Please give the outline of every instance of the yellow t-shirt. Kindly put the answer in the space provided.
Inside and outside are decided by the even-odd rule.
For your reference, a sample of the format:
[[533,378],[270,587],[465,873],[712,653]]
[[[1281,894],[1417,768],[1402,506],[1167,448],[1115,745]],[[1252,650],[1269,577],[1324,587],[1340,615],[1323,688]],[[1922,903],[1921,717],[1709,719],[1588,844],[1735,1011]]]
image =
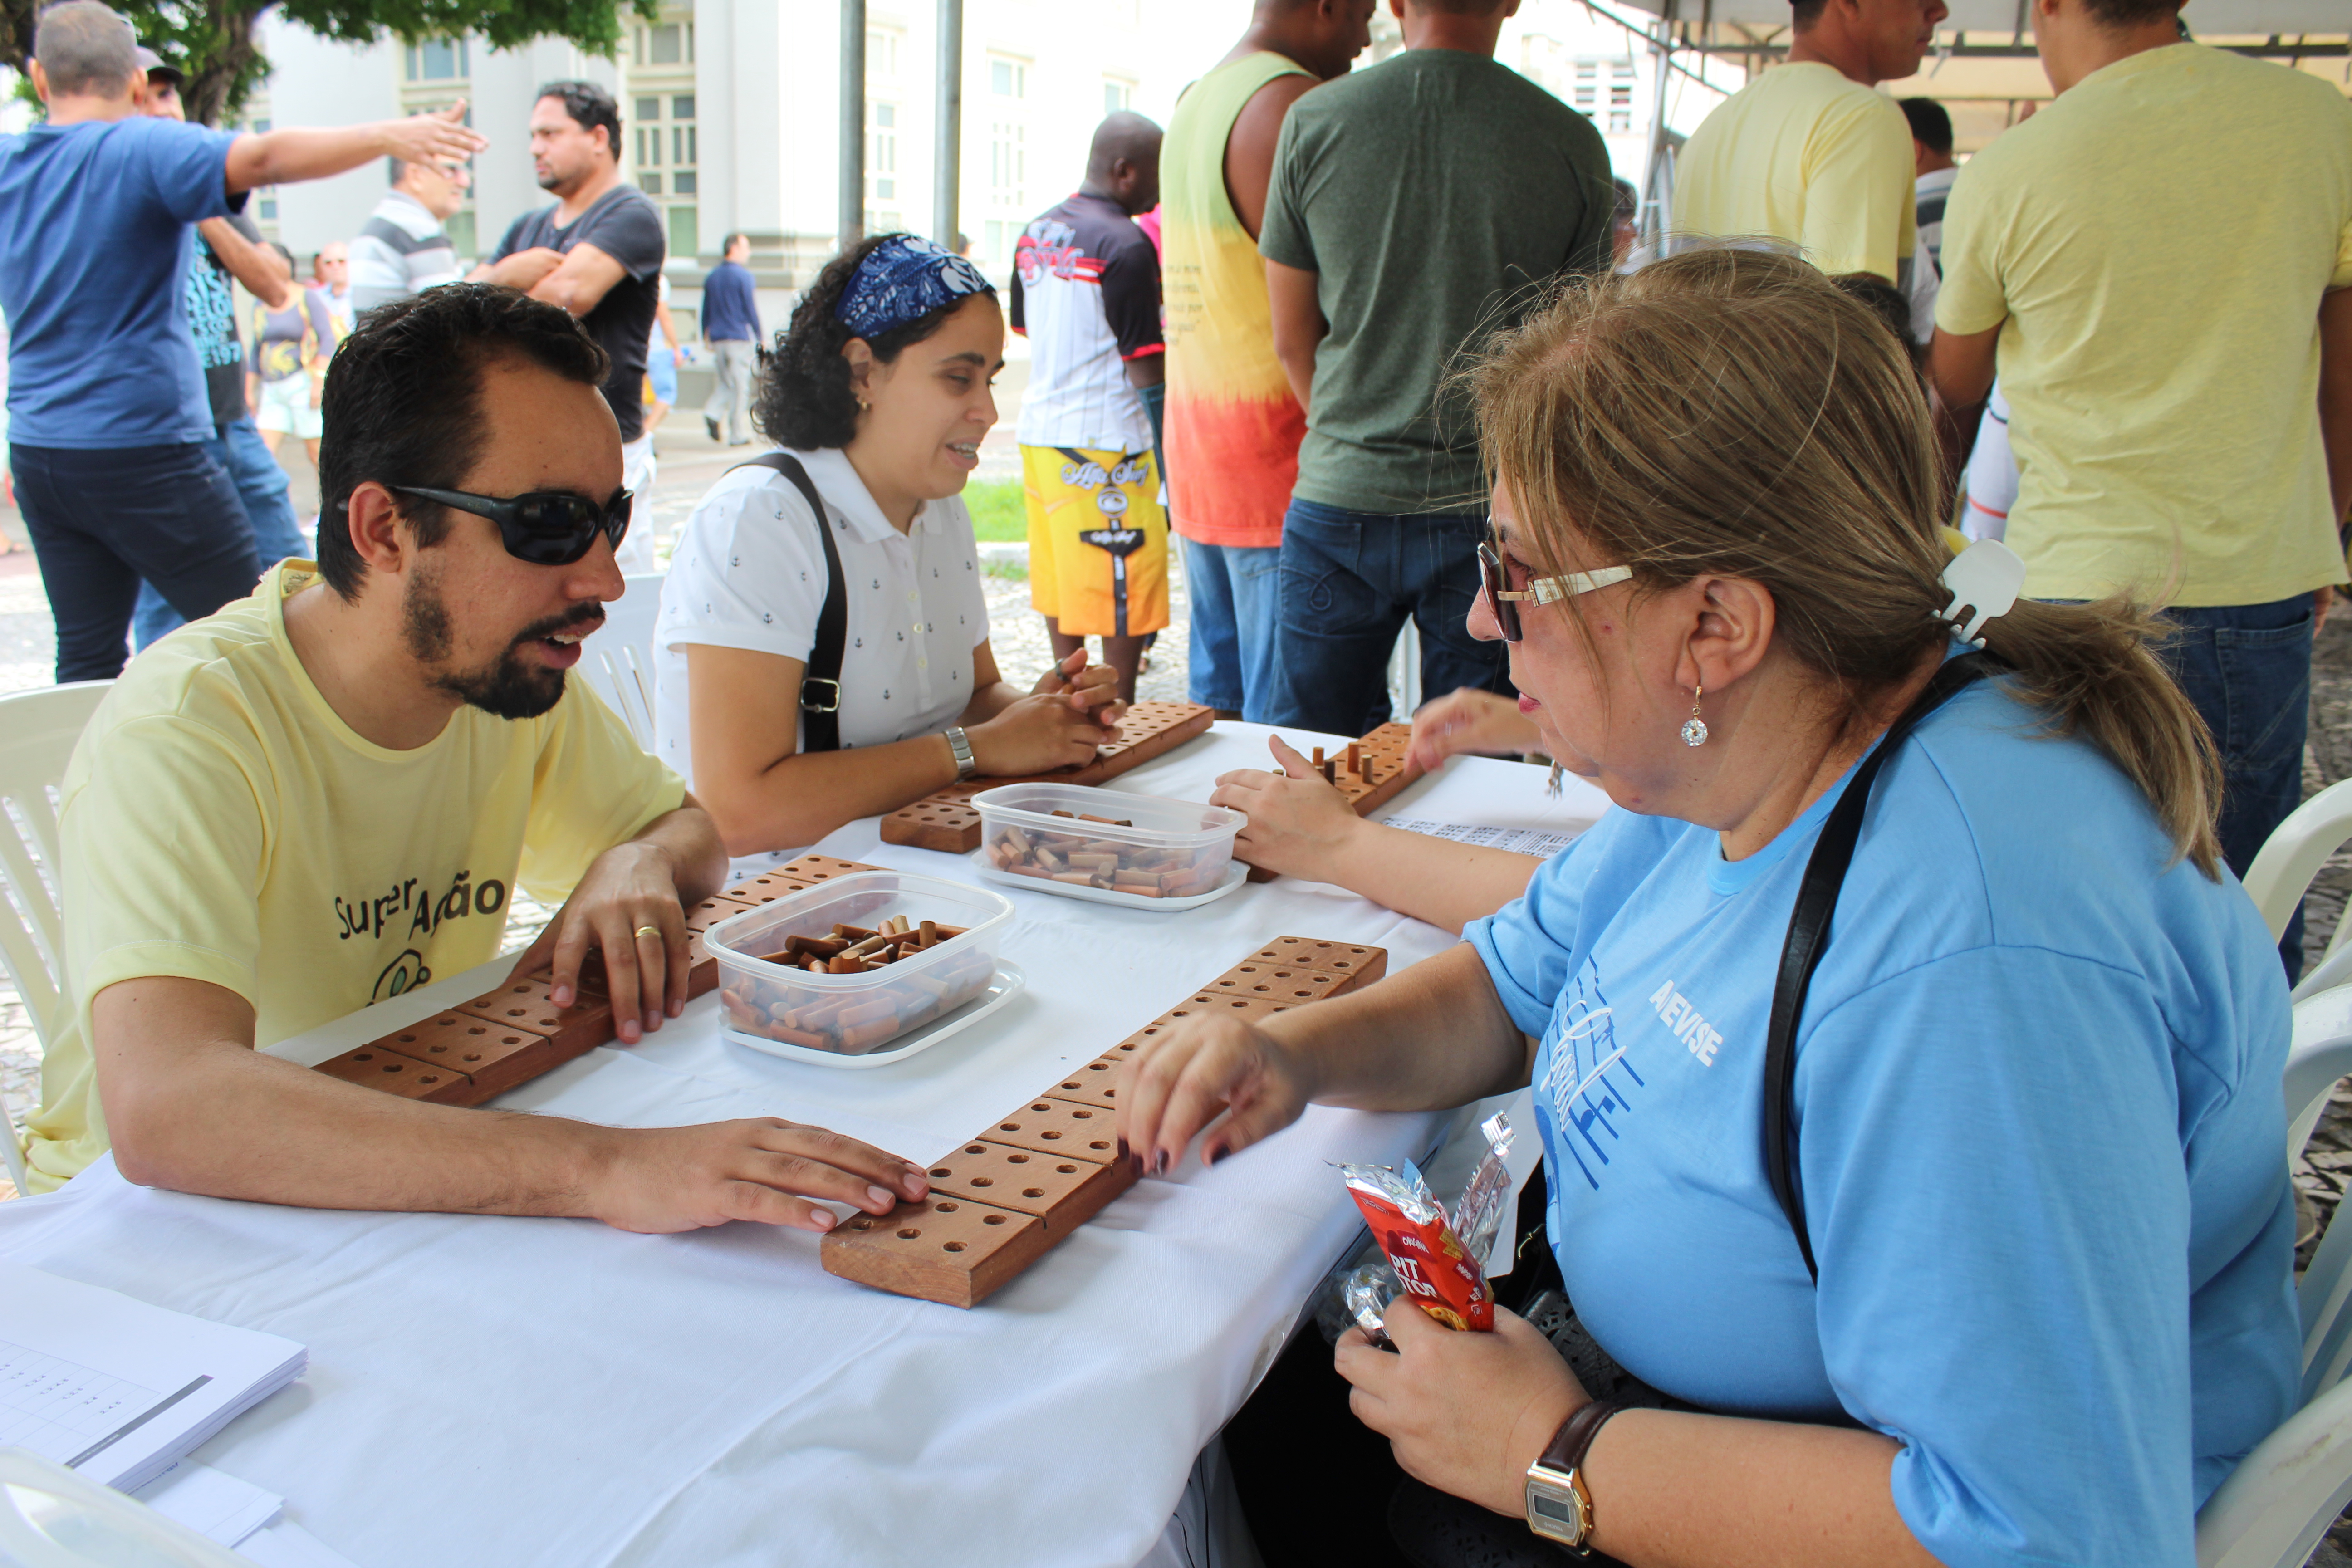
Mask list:
[[109,1147],[88,1044],[91,999],[108,985],[140,976],[188,977],[227,988],[254,1005],[257,1046],[266,1046],[498,954],[512,887],[551,900],[565,895],[596,856],[682,803],[679,778],[641,751],[614,715],[580,680],[541,718],[514,722],[463,707],[432,742],[407,752],[371,744],[340,720],[306,673],[285,634],[282,599],[317,580],[310,563],[287,561],[265,577],[256,595],[165,638],[134,660],[91,719],[63,778],[60,815],[64,991],[73,1010],[44,1058],[42,1110],[27,1123],[32,1187],[47,1191],[77,1173]]
[[1937,326],[1964,336],[2000,327],[1997,358],[2021,482],[2005,536],[2028,563],[2026,592],[2040,598],[2092,598],[2126,587],[2189,606],[2265,604],[2343,580],[2317,415],[2318,307],[2326,290],[2352,284],[2352,107],[2327,80],[2186,42],[2135,55],[2095,72],[1963,166],[1947,201]]
[[1799,246],[1810,261],[1830,275],[1870,272],[1900,285],[1899,264],[1916,252],[1915,161],[1908,123],[1891,98],[1848,79],[1830,65],[1807,61],[1772,68],[1711,111],[1677,156],[1671,228],[1676,237],[1772,237]]

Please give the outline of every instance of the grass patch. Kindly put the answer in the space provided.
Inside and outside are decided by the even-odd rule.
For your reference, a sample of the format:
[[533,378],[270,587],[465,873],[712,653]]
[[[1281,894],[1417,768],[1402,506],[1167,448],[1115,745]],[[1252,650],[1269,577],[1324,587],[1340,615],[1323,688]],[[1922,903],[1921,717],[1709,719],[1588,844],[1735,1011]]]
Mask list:
[[972,517],[976,538],[982,542],[1016,542],[1027,540],[1027,521],[1024,483],[1016,479],[969,482],[961,493]]

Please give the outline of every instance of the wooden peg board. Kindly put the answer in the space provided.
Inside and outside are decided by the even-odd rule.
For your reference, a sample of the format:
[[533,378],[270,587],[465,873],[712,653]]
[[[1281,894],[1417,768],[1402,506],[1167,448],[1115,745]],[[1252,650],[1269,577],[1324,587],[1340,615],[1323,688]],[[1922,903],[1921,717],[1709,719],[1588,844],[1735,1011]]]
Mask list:
[[[1423,776],[1424,770],[1408,759],[1411,725],[1392,722],[1377,729],[1336,753],[1326,752],[1330,780],[1359,816],[1366,816],[1388,804],[1401,791]],[[1271,880],[1276,873],[1253,867],[1248,880],[1261,882]],[[1349,752],[1352,750],[1360,767],[1351,770],[1349,765]]]
[[[551,969],[505,983],[438,1016],[323,1062],[315,1069],[349,1082],[432,1103],[475,1107],[615,1038],[601,959],[593,950],[583,968],[579,998],[568,1008],[556,1008],[550,998]],[[703,945],[703,932],[725,919],[850,872],[880,868],[813,854],[730,888],[684,911],[689,940],[689,998],[707,994],[718,984],[718,963]]]
[[883,817],[880,835],[884,842],[950,853],[969,853],[978,848],[982,840],[981,817],[970,798],[981,791],[1013,783],[1047,782],[1084,785],[1098,784],[1162,754],[1212,727],[1214,710],[1192,703],[1149,701],[1133,704],[1120,721],[1120,740],[1100,747],[1094,761],[1085,766],[1045,774],[974,779],[960,783]]
[[1385,949],[1307,938],[1279,936],[1103,1055],[1055,1079],[1035,1098],[993,1120],[929,1168],[930,1195],[880,1216],[854,1212],[824,1237],[819,1251],[826,1271],[879,1289],[968,1309],[1012,1279],[1134,1183],[1138,1175],[1114,1129],[1119,1068],[1140,1043],[1182,1018],[1215,1009],[1263,1016],[1367,986],[1385,973]]

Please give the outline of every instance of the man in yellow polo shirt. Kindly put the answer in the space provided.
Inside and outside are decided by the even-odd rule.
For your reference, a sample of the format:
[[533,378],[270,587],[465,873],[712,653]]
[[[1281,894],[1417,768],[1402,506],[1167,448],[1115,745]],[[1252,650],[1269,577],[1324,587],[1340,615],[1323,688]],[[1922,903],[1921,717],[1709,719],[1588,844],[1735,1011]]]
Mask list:
[[517,971],[554,963],[554,1001],[569,1004],[587,950],[597,948],[625,1045],[683,1007],[687,952],[682,905],[716,890],[727,863],[714,826],[671,773],[642,753],[603,702],[564,678],[623,583],[613,555],[630,517],[617,429],[600,392],[606,357],[565,312],[502,288],[453,284],[374,311],[336,356],[325,388],[320,563],[286,562],[248,598],[177,633],[135,660],[100,708],[70,763],[60,794],[65,990],[74,1012],[44,1061],[44,1106],[28,1124],[34,1186],[53,1188],[109,1150],[129,1180],[194,1193],[320,1207],[592,1215],[627,1229],[669,1231],[744,1217],[824,1230],[834,1217],[807,1196],[877,1210],[924,1190],[919,1169],[861,1144],[775,1121],[642,1131],[418,1103],[338,1081],[254,1049],[497,955],[513,887],[569,900]]
[[1949,13],[1943,0],[1800,0],[1791,7],[1793,35],[1787,63],[1766,71],[1708,114],[1677,157],[1670,229],[1676,237],[1776,238],[1800,247],[1809,260],[1831,276],[1869,272],[1887,280],[1915,301],[1921,322],[1928,318],[1921,296],[1934,287],[1933,268],[1916,265],[1915,159],[1908,122],[1891,99],[1874,90],[1876,83],[1912,76],[1933,44],[1935,26]]
[[[2028,563],[2027,594],[2075,601],[2123,592],[2160,603],[2181,629],[2163,653],[2211,729],[2226,773],[2220,836],[2230,865],[2242,875],[2269,832],[2299,803],[2315,593],[2346,579],[2338,532],[2352,487],[2352,108],[2329,81],[2182,40],[2177,0],[2035,0],[2031,24],[2056,100],[1963,166],[1947,201],[1932,380],[1945,405],[1963,412],[1983,399],[1998,365],[2020,480],[2005,538]],[[2149,245],[2183,224],[2218,237],[2210,245]],[[2290,975],[2300,973],[2299,914],[2281,947]]]

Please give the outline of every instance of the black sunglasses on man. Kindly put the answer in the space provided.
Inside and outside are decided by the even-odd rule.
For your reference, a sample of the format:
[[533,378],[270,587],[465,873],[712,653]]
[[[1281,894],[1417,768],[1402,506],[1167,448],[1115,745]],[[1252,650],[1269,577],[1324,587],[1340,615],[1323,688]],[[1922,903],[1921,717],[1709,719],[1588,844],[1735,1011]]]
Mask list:
[[601,504],[577,493],[560,491],[530,492],[505,499],[431,488],[387,485],[394,493],[416,497],[492,521],[498,526],[505,550],[515,558],[537,565],[567,565],[578,562],[589,552],[600,531],[617,552],[630,523],[633,496],[625,487],[615,490],[610,499]]

